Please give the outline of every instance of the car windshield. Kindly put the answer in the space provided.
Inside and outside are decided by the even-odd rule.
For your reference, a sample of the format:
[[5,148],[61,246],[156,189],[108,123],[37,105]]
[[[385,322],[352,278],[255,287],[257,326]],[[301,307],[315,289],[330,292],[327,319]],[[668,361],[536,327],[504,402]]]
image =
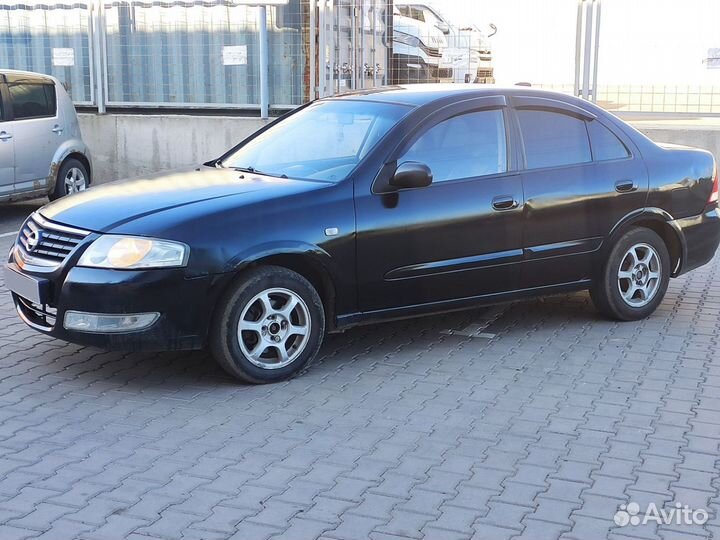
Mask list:
[[220,166],[247,170],[264,174],[338,182],[346,178],[360,161],[398,121],[409,111],[409,107],[403,105],[346,99],[317,102],[292,115],[251,140],[221,162]]

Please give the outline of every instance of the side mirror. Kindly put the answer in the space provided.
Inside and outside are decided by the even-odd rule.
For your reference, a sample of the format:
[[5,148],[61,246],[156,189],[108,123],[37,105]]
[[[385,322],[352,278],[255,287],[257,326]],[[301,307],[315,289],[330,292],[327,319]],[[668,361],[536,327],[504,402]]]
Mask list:
[[448,35],[450,34],[450,25],[444,22],[439,22],[436,24],[436,28],[438,28],[443,34]]
[[432,182],[433,176],[429,167],[423,163],[412,161],[400,163],[389,182],[391,186],[398,188],[420,188],[429,186]]

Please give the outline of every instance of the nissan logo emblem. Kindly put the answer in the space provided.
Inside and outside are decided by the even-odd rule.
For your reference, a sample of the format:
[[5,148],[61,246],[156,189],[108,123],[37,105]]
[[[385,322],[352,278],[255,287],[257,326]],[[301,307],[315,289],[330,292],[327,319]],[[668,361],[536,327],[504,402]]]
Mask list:
[[32,252],[37,247],[40,242],[41,238],[39,231],[32,231],[27,239],[27,246],[28,250]]

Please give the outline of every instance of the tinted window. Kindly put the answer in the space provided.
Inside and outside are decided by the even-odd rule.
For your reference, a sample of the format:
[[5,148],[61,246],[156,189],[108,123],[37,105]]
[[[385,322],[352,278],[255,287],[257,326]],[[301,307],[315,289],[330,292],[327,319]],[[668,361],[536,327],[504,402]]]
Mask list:
[[527,165],[529,169],[558,166],[589,162],[591,158],[590,146],[586,127],[584,121],[575,117],[560,113],[536,110],[519,110],[518,114],[525,150]]
[[56,105],[55,90],[53,85],[32,83],[14,83],[9,85],[9,89],[12,100],[12,107],[15,120],[31,118],[55,116],[56,110]]
[[491,110],[465,114],[448,119],[437,124],[421,135],[407,152],[397,162],[418,161],[427,164],[433,173],[433,182],[473,177],[498,173],[506,171],[506,142],[503,115],[502,110]]
[[592,147],[593,157],[594,161],[600,161],[625,158],[630,155],[624,144],[606,127],[597,121],[588,122],[588,130],[590,135]]

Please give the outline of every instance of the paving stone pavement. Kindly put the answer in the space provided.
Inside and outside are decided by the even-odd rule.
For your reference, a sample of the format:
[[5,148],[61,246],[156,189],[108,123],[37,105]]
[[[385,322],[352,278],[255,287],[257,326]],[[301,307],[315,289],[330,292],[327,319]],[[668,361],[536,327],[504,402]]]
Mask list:
[[[294,380],[265,387],[234,384],[203,352],[148,354],[109,352],[50,339],[25,327],[14,314],[9,295],[0,281],[0,539],[98,540],[103,539],[366,540],[443,539],[690,539],[720,537],[717,460],[720,441],[720,363],[716,352],[720,325],[720,293],[716,287],[720,260],[671,283],[666,299],[653,317],[637,323],[614,323],[599,318],[584,292],[459,313],[365,327],[328,337],[318,361]],[[613,519],[621,504],[673,509],[676,502],[709,512],[706,525],[641,523],[618,527]],[[1,239],[0,250],[5,254],[11,240]],[[468,337],[480,326],[484,337]]]

